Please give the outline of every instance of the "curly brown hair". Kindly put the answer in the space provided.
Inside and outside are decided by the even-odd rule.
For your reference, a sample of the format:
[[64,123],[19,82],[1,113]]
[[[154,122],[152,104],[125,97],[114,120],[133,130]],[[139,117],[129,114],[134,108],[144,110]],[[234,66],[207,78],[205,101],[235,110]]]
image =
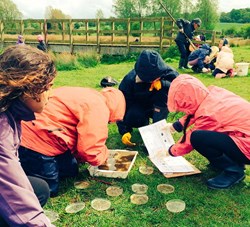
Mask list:
[[38,101],[39,101],[39,95],[48,89],[49,83],[55,78],[56,74],[56,70],[55,65],[53,61],[49,55],[37,49],[27,45],[15,45],[7,48],[0,56],[0,112],[6,111],[11,104],[13,100],[25,94]]

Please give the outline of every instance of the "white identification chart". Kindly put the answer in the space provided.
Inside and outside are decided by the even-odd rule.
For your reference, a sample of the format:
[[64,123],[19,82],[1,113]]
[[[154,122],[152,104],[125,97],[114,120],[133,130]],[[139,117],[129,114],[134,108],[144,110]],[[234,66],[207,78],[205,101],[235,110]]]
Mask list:
[[161,121],[139,128],[139,131],[141,135],[145,145],[148,151],[150,159],[154,164],[161,172],[166,174],[171,173],[181,173],[194,172],[195,170],[191,164],[182,156],[177,157],[173,157],[169,155],[166,155],[169,147],[175,143],[169,129],[166,128],[167,124],[166,120],[161,120]]

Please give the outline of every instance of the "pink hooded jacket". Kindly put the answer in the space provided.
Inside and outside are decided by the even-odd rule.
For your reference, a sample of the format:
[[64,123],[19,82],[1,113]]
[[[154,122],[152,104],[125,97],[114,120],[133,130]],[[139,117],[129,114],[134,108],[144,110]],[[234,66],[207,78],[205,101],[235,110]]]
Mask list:
[[183,74],[176,78],[171,84],[168,96],[168,107],[170,112],[183,112],[187,115],[180,119],[180,123],[184,125],[185,120],[188,115],[194,115],[189,124],[190,128],[187,129],[186,134],[186,140],[184,143],[180,143],[181,139],[169,149],[173,156],[181,156],[191,152],[193,148],[190,142],[190,136],[193,130],[209,130],[228,134],[234,141],[247,158],[250,159],[250,103],[242,98],[231,92],[222,88],[214,86],[209,86],[207,89],[199,80],[192,76]]
[[29,122],[22,122],[22,141],[21,145],[45,155],[50,156],[56,156],[62,154],[69,149],[80,162],[87,162],[95,166],[103,164],[106,160],[108,156],[108,150],[105,144],[108,137],[108,123],[123,119],[125,111],[125,98],[120,90],[113,88],[105,88],[100,92],[90,88],[72,87],[62,87],[54,90],[51,98],[48,104],[42,113],[36,114],[36,120]]

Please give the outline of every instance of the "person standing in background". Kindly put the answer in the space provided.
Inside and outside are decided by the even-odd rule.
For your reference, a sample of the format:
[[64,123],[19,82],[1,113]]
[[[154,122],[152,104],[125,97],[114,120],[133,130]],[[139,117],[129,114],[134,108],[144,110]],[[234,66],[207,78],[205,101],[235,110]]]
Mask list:
[[18,35],[18,39],[16,43],[18,45],[24,45],[25,44],[25,40],[23,36],[22,35]]
[[37,46],[37,48],[45,52],[47,52],[47,47],[44,41],[44,39],[42,35],[38,35],[37,38],[38,42],[39,42]]
[[187,21],[189,20],[179,19],[175,22],[179,29],[179,31],[175,40],[176,43],[178,47],[180,54],[181,54],[179,62],[179,69],[188,69],[188,56],[189,56],[191,52],[189,48],[190,46],[190,44],[187,38],[187,36],[190,40],[193,39],[194,33],[194,31],[198,29],[201,25],[201,23],[202,23],[200,18],[196,18],[191,21],[192,22]]

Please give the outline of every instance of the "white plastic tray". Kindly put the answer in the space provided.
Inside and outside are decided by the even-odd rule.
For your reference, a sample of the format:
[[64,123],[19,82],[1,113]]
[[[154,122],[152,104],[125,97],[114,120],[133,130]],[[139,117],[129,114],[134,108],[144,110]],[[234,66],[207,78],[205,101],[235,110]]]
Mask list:
[[[136,157],[138,153],[137,151],[123,150],[109,150],[111,156],[114,155],[118,154],[119,155],[122,157],[133,156],[131,161],[127,162],[125,162],[127,166],[128,165],[129,165],[127,169],[126,167],[126,170],[119,170],[119,168],[116,170],[110,170],[98,169],[102,167],[89,166],[88,169],[91,176],[99,176],[111,178],[121,178],[125,179],[130,171],[135,161]],[[120,164],[122,164],[121,162]]]

